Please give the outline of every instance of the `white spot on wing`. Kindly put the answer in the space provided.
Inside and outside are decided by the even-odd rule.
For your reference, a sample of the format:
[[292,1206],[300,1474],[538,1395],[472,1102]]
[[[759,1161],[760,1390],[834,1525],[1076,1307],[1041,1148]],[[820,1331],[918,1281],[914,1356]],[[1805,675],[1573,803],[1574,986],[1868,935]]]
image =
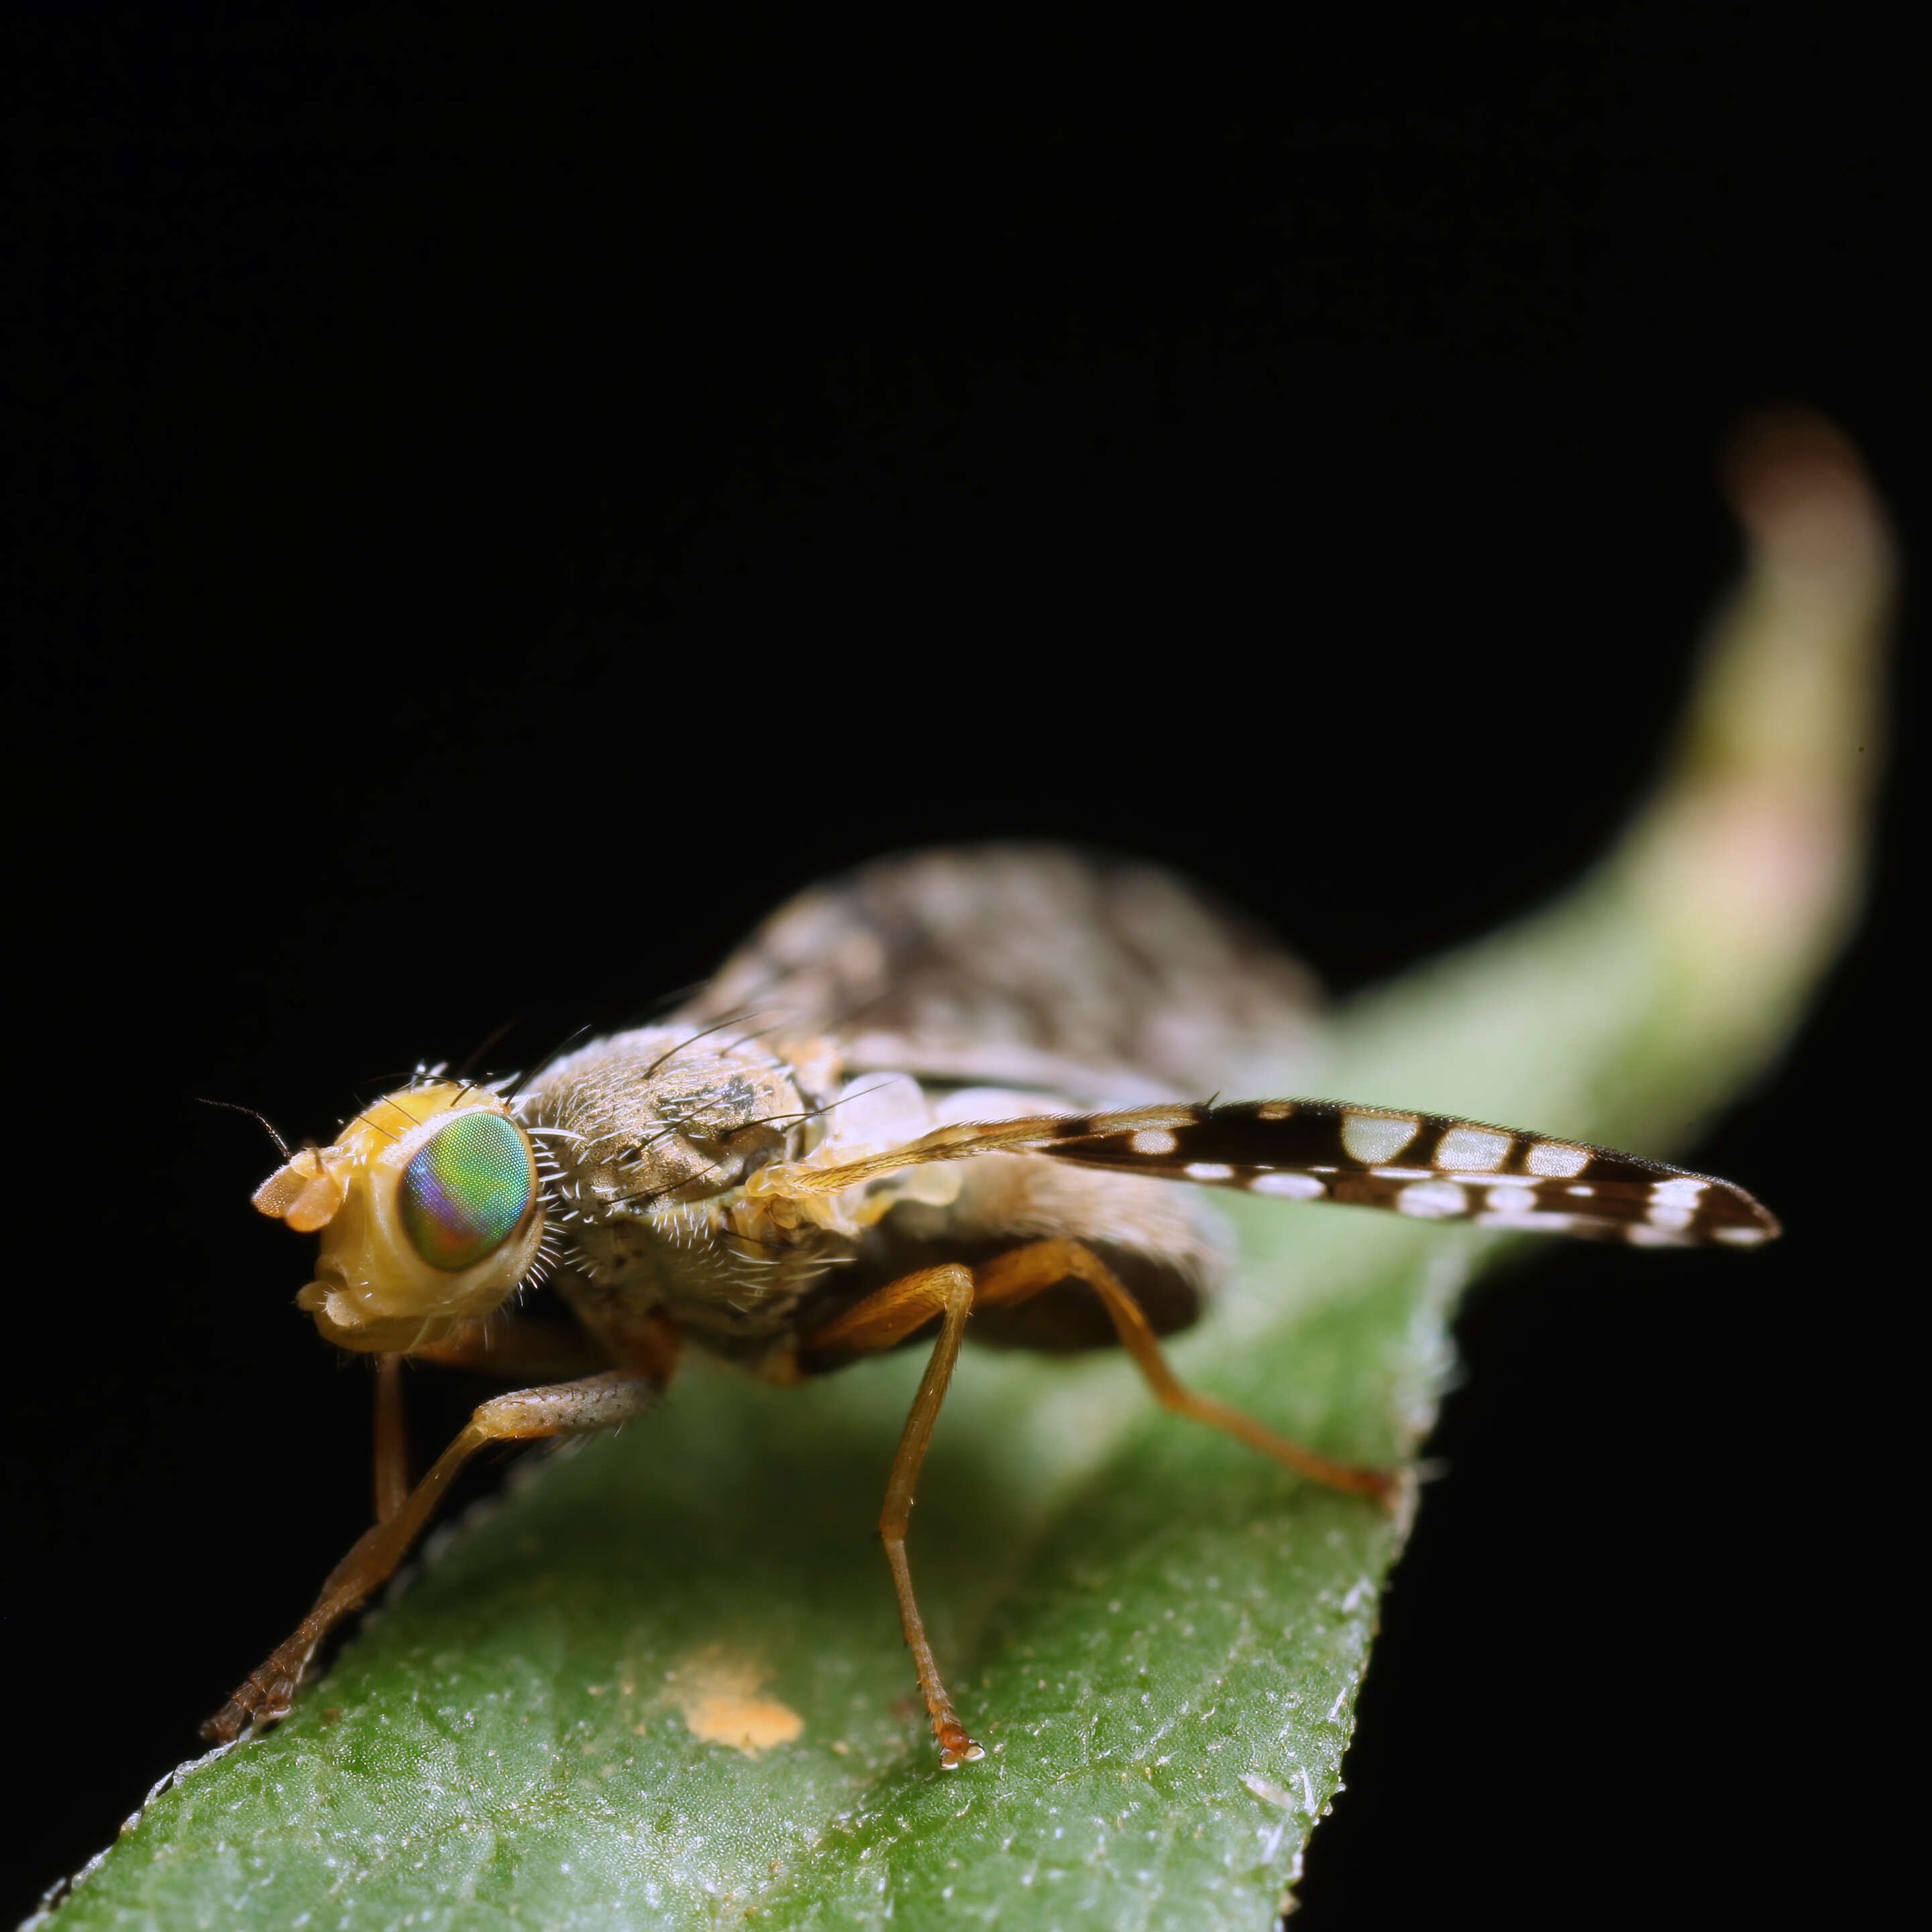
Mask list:
[[1199,1111],[1190,1106],[1174,1106],[1138,1108],[1129,1110],[1094,1114],[1089,1117],[1090,1131],[1096,1135],[1143,1130],[1157,1126],[1184,1127],[1195,1124]]
[[1468,1197],[1465,1190],[1456,1183],[1438,1180],[1412,1183],[1401,1190],[1396,1198],[1396,1210],[1404,1214],[1424,1218],[1442,1218],[1462,1214],[1468,1210]]
[[1473,1217],[1479,1226],[1549,1234],[1563,1234],[1574,1232],[1582,1223],[1581,1217],[1567,1214],[1552,1212],[1485,1211]]
[[1263,1120],[1276,1120],[1288,1118],[1295,1112],[1294,1103],[1288,1101],[1270,1101],[1262,1104],[1256,1109],[1256,1118]]
[[1148,1129],[1136,1132],[1130,1136],[1130,1148],[1136,1154],[1148,1156],[1159,1156],[1172,1154],[1178,1144],[1173,1132],[1161,1129]]
[[1514,1185],[1500,1185],[1489,1188],[1485,1193],[1485,1204],[1489,1210],[1500,1214],[1523,1214],[1534,1212],[1538,1198],[1534,1189]]
[[1438,1166],[1487,1173],[1499,1167],[1509,1150],[1514,1137],[1508,1134],[1460,1125],[1446,1131],[1438,1141],[1435,1157]]
[[1712,1231],[1712,1239],[1731,1245],[1748,1246],[1760,1244],[1770,1238],[1765,1229],[1749,1226],[1719,1227]]
[[1659,1205],[1695,1209],[1708,1184],[1702,1180],[1686,1177],[1677,1177],[1653,1183],[1651,1188],[1651,1200]]
[[1223,1181],[1232,1178],[1234,1169],[1228,1165],[1216,1162],[1201,1162],[1188,1164],[1184,1171],[1188,1178],[1202,1182]]
[[1654,1246],[1689,1244],[1680,1233],[1647,1222],[1634,1222],[1625,1229],[1626,1238],[1630,1244],[1641,1246]]
[[1651,1226],[1660,1230],[1675,1231],[1687,1228],[1695,1218],[1695,1210],[1690,1207],[1653,1204],[1648,1211],[1648,1221]]
[[1528,1172],[1540,1177],[1568,1179],[1582,1173],[1588,1166],[1592,1156],[1588,1149],[1553,1142],[1540,1142],[1530,1148],[1523,1162]]
[[1389,1115],[1347,1112],[1342,1116],[1340,1136],[1344,1148],[1352,1159],[1370,1166],[1390,1163],[1408,1147],[1419,1130],[1420,1120],[1413,1115]]
[[1324,1182],[1312,1174],[1295,1172],[1276,1172],[1259,1174],[1249,1184],[1249,1190],[1257,1194],[1294,1199],[1312,1199],[1322,1197],[1327,1191]]

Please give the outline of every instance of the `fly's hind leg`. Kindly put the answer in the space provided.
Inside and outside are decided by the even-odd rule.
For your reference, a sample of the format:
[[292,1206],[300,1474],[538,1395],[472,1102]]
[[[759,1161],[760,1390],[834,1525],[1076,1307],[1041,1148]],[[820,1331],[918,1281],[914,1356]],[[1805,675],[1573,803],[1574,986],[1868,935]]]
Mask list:
[[325,1582],[314,1606],[294,1632],[243,1684],[201,1730],[210,1741],[232,1742],[251,1722],[268,1722],[287,1714],[304,1670],[325,1636],[393,1573],[453,1478],[472,1454],[488,1444],[595,1432],[614,1426],[651,1406],[662,1384],[656,1380],[619,1370],[577,1382],[507,1394],[480,1405],[462,1431],[415,1487],[356,1542]]
[[979,1304],[1020,1302],[1070,1277],[1084,1281],[1098,1294],[1120,1339],[1164,1408],[1225,1432],[1309,1478],[1336,1490],[1387,1499],[1398,1492],[1400,1474],[1338,1462],[1276,1434],[1231,1406],[1187,1388],[1172,1373],[1151,1324],[1133,1297],[1098,1255],[1076,1240],[1054,1239],[1028,1244],[1001,1255],[978,1270]]
[[942,1318],[940,1330],[908,1418],[891,1472],[880,1522],[907,1640],[929,1712],[944,1769],[982,1757],[984,1750],[964,1730],[940,1676],[915,1599],[904,1545],[916,1484],[957,1359],[975,1294],[974,1275],[963,1265],[950,1264],[916,1271],[881,1288],[807,1340],[800,1352],[807,1366],[824,1366],[893,1346],[938,1315]]

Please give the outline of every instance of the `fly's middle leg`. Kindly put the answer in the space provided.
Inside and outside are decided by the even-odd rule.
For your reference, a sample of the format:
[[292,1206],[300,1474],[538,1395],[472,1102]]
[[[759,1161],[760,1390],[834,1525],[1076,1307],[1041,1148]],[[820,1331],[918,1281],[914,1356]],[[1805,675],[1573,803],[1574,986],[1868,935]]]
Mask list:
[[944,1769],[982,1757],[983,1748],[966,1732],[944,1684],[914,1596],[905,1544],[916,1483],[956,1361],[975,1294],[974,1276],[964,1265],[950,1264],[915,1271],[880,1288],[808,1340],[800,1354],[808,1363],[838,1360],[890,1348],[938,1315],[941,1328],[913,1403],[892,1466],[880,1523],[908,1646],[911,1651]]
[[1396,1474],[1339,1462],[1279,1436],[1232,1406],[1185,1388],[1170,1370],[1151,1325],[1132,1294],[1097,1255],[1078,1241],[1052,1239],[1021,1245],[973,1271],[956,1263],[916,1270],[883,1286],[801,1342],[798,1360],[806,1370],[822,1369],[893,1347],[938,1316],[941,1325],[894,1460],[880,1523],[906,1634],[946,1769],[984,1755],[961,1724],[938,1670],[914,1596],[905,1545],[915,1487],[974,1306],[1019,1302],[1072,1277],[1088,1282],[1100,1298],[1120,1340],[1165,1407],[1225,1431],[1301,1474],[1334,1488],[1385,1500],[1397,1490]]

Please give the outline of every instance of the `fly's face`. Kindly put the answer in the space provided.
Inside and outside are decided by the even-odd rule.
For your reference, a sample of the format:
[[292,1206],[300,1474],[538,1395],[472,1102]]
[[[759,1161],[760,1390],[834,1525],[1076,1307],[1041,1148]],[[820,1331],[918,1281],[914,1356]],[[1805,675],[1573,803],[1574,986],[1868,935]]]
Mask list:
[[330,1148],[303,1149],[262,1185],[253,1198],[259,1210],[322,1238],[316,1277],[296,1298],[328,1341],[352,1351],[386,1352],[420,1348],[439,1340],[458,1323],[489,1316],[537,1265],[544,1226],[538,1167],[530,1138],[497,1097],[465,1084],[437,1082],[402,1089],[364,1110]]

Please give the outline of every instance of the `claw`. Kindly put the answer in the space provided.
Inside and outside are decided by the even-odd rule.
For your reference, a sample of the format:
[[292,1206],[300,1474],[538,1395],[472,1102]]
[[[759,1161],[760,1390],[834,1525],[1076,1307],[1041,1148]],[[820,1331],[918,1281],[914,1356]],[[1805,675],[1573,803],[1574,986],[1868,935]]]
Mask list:
[[941,1726],[939,1734],[940,1768],[949,1771],[958,1768],[962,1763],[979,1760],[985,1756],[984,1748],[955,1723]]
[[269,1679],[251,1676],[220,1709],[200,1727],[200,1735],[208,1742],[232,1743],[250,1725],[273,1723],[287,1715],[292,1706],[296,1682],[287,1676],[279,1673]]

